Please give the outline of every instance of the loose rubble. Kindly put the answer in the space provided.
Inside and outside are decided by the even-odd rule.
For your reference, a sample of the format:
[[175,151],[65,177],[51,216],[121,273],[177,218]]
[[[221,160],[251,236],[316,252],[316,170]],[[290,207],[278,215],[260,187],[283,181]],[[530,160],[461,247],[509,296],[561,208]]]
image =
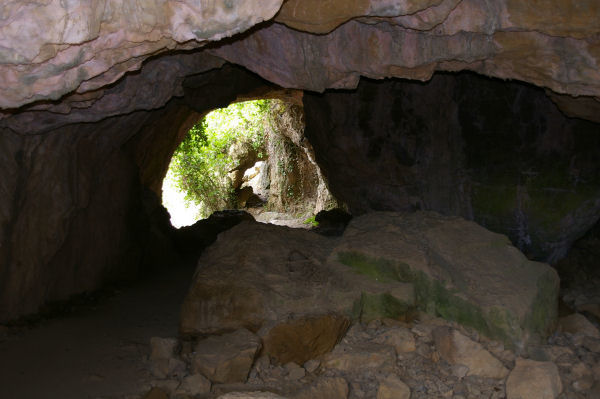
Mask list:
[[[148,367],[157,378],[153,384],[172,399],[255,398],[322,399],[416,399],[437,398],[460,399],[591,399],[600,397],[600,333],[586,313],[574,313],[557,319],[553,306],[556,298],[556,275],[548,266],[529,262],[502,238],[463,221],[429,214],[409,218],[396,214],[379,214],[377,218],[352,220],[342,237],[329,238],[278,227],[266,227],[244,222],[220,237],[201,260],[206,268],[199,268],[183,311],[179,338],[152,338]],[[548,285],[535,295],[520,293],[523,303],[517,301],[500,309],[495,305],[514,291],[515,276],[500,282],[503,267],[513,260],[520,262],[518,267],[531,267],[537,274],[530,276],[521,270],[518,278],[530,278],[528,285]],[[488,276],[479,277],[474,259],[453,240],[459,230],[478,237],[480,245],[469,250],[484,259],[492,255]],[[260,233],[262,241],[273,240],[267,251],[254,250],[252,238]],[[385,259],[362,257],[374,247],[380,248]],[[487,288],[487,304],[478,303],[482,280]],[[351,248],[353,253],[346,266],[339,258]],[[426,292],[436,296],[435,304],[418,297]],[[528,315],[549,317],[532,326]],[[405,262],[421,272],[394,267]],[[414,300],[405,307],[398,298],[410,299]],[[385,239],[383,231],[391,232],[392,239]],[[396,251],[401,241],[405,251]]]
[[[241,398],[336,399],[385,398],[516,399],[590,399],[600,397],[600,348],[581,345],[578,335],[557,330],[545,343],[530,346],[520,353],[505,348],[502,343],[484,337],[474,330],[455,323],[420,313],[413,321],[407,322],[385,319],[367,324],[354,323],[332,351],[300,364],[293,362],[282,363],[260,352],[260,338],[243,328],[233,333],[206,338],[193,345],[185,339],[173,346],[173,340],[153,340],[152,353],[158,352],[157,343],[162,342],[161,347],[176,348],[172,358],[186,363],[185,373],[159,378],[153,382],[170,398],[182,399],[217,398]],[[153,371],[164,359],[159,356],[149,356],[149,366]],[[222,348],[229,348],[227,355],[216,356],[215,352],[224,353]],[[154,389],[151,397],[164,398]],[[185,347],[193,346],[193,352],[186,353]],[[224,379],[224,375],[237,377]],[[206,363],[200,367],[200,359]]]

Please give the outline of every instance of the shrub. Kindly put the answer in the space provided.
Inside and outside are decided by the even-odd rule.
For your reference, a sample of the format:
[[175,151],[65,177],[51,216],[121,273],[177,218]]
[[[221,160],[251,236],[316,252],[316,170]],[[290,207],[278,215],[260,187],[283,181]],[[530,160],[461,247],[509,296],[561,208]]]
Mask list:
[[187,136],[176,150],[171,161],[167,178],[172,178],[179,189],[186,193],[186,200],[200,206],[200,217],[208,217],[212,212],[228,208],[234,208],[236,204],[232,183],[228,177],[228,173],[235,167],[233,159],[228,154],[229,148],[236,142],[245,142],[251,144],[261,157],[264,149],[266,117],[268,113],[270,100],[257,100],[245,102],[233,103],[229,107],[215,110],[208,114],[190,130]]

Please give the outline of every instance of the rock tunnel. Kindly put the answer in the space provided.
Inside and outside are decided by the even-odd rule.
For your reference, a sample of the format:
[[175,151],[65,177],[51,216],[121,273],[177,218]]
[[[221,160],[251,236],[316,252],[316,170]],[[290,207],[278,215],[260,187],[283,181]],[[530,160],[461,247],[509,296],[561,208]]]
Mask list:
[[109,281],[134,278],[169,262],[172,251],[171,230],[160,202],[160,189],[172,154],[190,127],[209,111],[243,99],[280,98],[304,106],[306,135],[331,191],[355,217],[374,211],[432,211],[469,220],[509,238],[529,259],[555,264],[565,257],[576,242],[597,225],[600,215],[600,8],[594,1],[553,0],[543,7],[538,2],[454,0],[372,1],[200,1],[119,2],[101,1],[89,6],[77,1],[13,2],[0,6],[0,169],[4,172],[0,184],[0,323],[37,312],[42,304],[100,288]]

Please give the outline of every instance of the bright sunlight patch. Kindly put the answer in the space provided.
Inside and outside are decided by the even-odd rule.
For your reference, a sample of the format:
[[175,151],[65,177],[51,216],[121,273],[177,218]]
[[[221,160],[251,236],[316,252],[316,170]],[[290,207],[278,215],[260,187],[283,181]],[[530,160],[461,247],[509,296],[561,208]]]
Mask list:
[[235,103],[225,108],[215,110],[206,115],[200,122],[193,126],[184,140],[176,150],[171,161],[167,175],[163,182],[163,204],[168,210],[171,216],[171,222],[174,228],[193,224],[199,219],[208,217],[213,211],[235,208],[235,199],[233,185],[228,173],[236,166],[230,154],[230,147],[236,143],[248,143],[259,153],[264,151],[265,129],[269,107],[269,100],[256,100],[245,102]]

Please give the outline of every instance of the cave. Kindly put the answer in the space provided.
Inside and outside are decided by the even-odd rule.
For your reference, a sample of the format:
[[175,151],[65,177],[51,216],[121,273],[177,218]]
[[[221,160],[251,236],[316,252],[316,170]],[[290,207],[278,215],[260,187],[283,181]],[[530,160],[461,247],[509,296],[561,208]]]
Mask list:
[[[186,0],[147,4],[100,2],[92,8],[75,2],[14,2],[0,7],[0,165],[4,173],[0,182],[0,360],[2,396],[28,398],[44,393],[54,397],[153,398],[226,397],[231,391],[270,391],[259,397],[464,397],[529,397],[592,398],[600,396],[600,269],[596,265],[600,216],[600,9],[593,1],[554,0],[546,7],[508,0],[492,4],[471,0],[353,2],[281,0],[235,2]],[[320,232],[293,231],[258,223],[246,212],[222,213],[188,228],[174,229],[161,202],[161,189],[172,155],[191,127],[212,110],[250,99],[280,99],[303,114],[304,127],[294,140],[306,148],[305,156],[320,168],[318,185],[332,194],[311,193],[315,213],[323,209]],[[51,350],[72,344],[52,340],[79,319],[102,345],[116,345],[114,371],[95,371],[103,356],[97,352],[64,356]],[[222,372],[206,369],[196,352],[215,350],[225,338],[235,341],[250,360],[242,380],[232,377],[240,362]],[[364,372],[351,367],[363,357],[343,358],[339,351],[353,343],[381,362]],[[99,329],[93,324],[129,320],[134,341],[120,342],[109,326]],[[328,304],[305,297],[310,292],[338,295],[345,311]],[[260,300],[250,283],[292,295]],[[387,341],[391,333],[409,336],[414,348],[409,351]],[[262,271],[244,286],[244,261]],[[76,381],[59,388],[52,381],[76,370]],[[314,335],[319,348],[297,349]],[[385,350],[393,347],[395,367],[388,364]],[[116,318],[92,318],[112,308]],[[287,265],[285,279],[271,265]],[[303,300],[321,312],[296,307]],[[31,364],[39,355],[45,358],[37,367]],[[418,366],[413,374],[402,361]],[[488,365],[468,363],[471,356]],[[309,284],[333,282],[318,289]],[[41,374],[37,385],[27,380]],[[532,380],[542,381],[531,392]],[[515,287],[499,285],[503,278]]]

